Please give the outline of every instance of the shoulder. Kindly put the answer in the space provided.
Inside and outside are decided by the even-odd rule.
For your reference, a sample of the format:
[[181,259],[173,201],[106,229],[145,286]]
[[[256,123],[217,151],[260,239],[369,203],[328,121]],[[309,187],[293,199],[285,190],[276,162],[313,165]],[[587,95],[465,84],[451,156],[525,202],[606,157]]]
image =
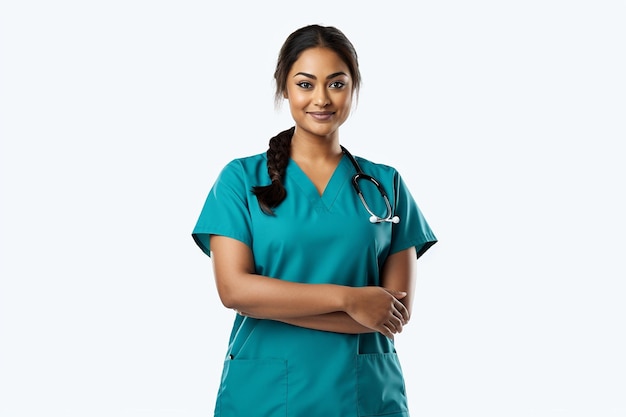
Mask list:
[[390,165],[383,163],[374,161],[370,159],[360,156],[355,156],[355,158],[365,173],[375,176],[377,175],[384,176],[390,176],[394,177],[398,175],[398,172],[396,168]]
[[248,178],[251,176],[256,178],[261,173],[267,173],[266,165],[267,157],[265,153],[256,154],[237,158],[231,160],[223,167],[219,177],[222,179],[234,177],[241,178]]
[[266,164],[267,156],[265,152],[252,155],[240,157],[233,159],[227,163],[224,169],[231,169],[242,168],[247,169],[251,167],[255,167],[261,164]]

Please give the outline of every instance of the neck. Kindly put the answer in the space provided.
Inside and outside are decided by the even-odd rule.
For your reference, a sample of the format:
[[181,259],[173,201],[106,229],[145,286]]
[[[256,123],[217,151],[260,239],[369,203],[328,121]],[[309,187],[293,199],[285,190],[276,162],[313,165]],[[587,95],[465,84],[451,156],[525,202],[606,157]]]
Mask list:
[[291,155],[294,160],[322,161],[335,160],[341,157],[342,151],[340,146],[338,133],[336,132],[329,136],[315,136],[302,131],[296,128],[291,143]]

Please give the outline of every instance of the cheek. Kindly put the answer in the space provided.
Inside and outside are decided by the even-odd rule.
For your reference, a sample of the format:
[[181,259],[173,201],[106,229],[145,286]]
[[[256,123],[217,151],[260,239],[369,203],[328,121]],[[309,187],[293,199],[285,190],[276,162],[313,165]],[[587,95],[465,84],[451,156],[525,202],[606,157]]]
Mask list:
[[293,98],[288,99],[289,105],[289,111],[293,119],[299,119],[303,114],[303,105],[301,105],[298,101],[293,99]]
[[290,108],[295,109],[299,109],[307,105],[307,102],[306,97],[301,94],[290,94],[289,95],[288,99]]
[[352,101],[351,96],[349,96],[343,95],[345,96],[338,97],[336,103],[338,106],[344,109],[350,110],[352,105]]

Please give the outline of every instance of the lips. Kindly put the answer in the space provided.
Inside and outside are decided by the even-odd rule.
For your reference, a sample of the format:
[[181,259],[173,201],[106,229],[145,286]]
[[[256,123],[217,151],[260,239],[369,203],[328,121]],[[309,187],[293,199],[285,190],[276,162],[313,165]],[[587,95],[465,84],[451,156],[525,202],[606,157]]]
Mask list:
[[331,119],[334,114],[334,112],[308,112],[309,115],[313,118],[319,121],[325,121]]

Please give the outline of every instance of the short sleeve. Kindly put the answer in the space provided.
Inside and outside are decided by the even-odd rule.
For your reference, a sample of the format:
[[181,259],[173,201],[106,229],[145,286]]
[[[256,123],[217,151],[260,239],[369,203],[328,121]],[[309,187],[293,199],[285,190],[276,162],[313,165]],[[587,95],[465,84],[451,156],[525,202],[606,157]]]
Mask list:
[[224,167],[210,191],[208,195],[192,233],[193,239],[203,252],[210,256],[210,250],[209,237],[213,234],[226,236],[240,241],[250,246],[252,245],[251,222],[248,201],[249,188],[247,184],[245,173],[242,165],[239,160],[234,160]]
[[416,248],[417,258],[424,254],[429,248],[437,242],[437,239],[430,227],[421,211],[399,173],[396,172],[394,183],[396,215],[400,218],[400,222],[393,225],[393,235],[390,249],[390,253],[395,253],[404,250],[413,246]]

